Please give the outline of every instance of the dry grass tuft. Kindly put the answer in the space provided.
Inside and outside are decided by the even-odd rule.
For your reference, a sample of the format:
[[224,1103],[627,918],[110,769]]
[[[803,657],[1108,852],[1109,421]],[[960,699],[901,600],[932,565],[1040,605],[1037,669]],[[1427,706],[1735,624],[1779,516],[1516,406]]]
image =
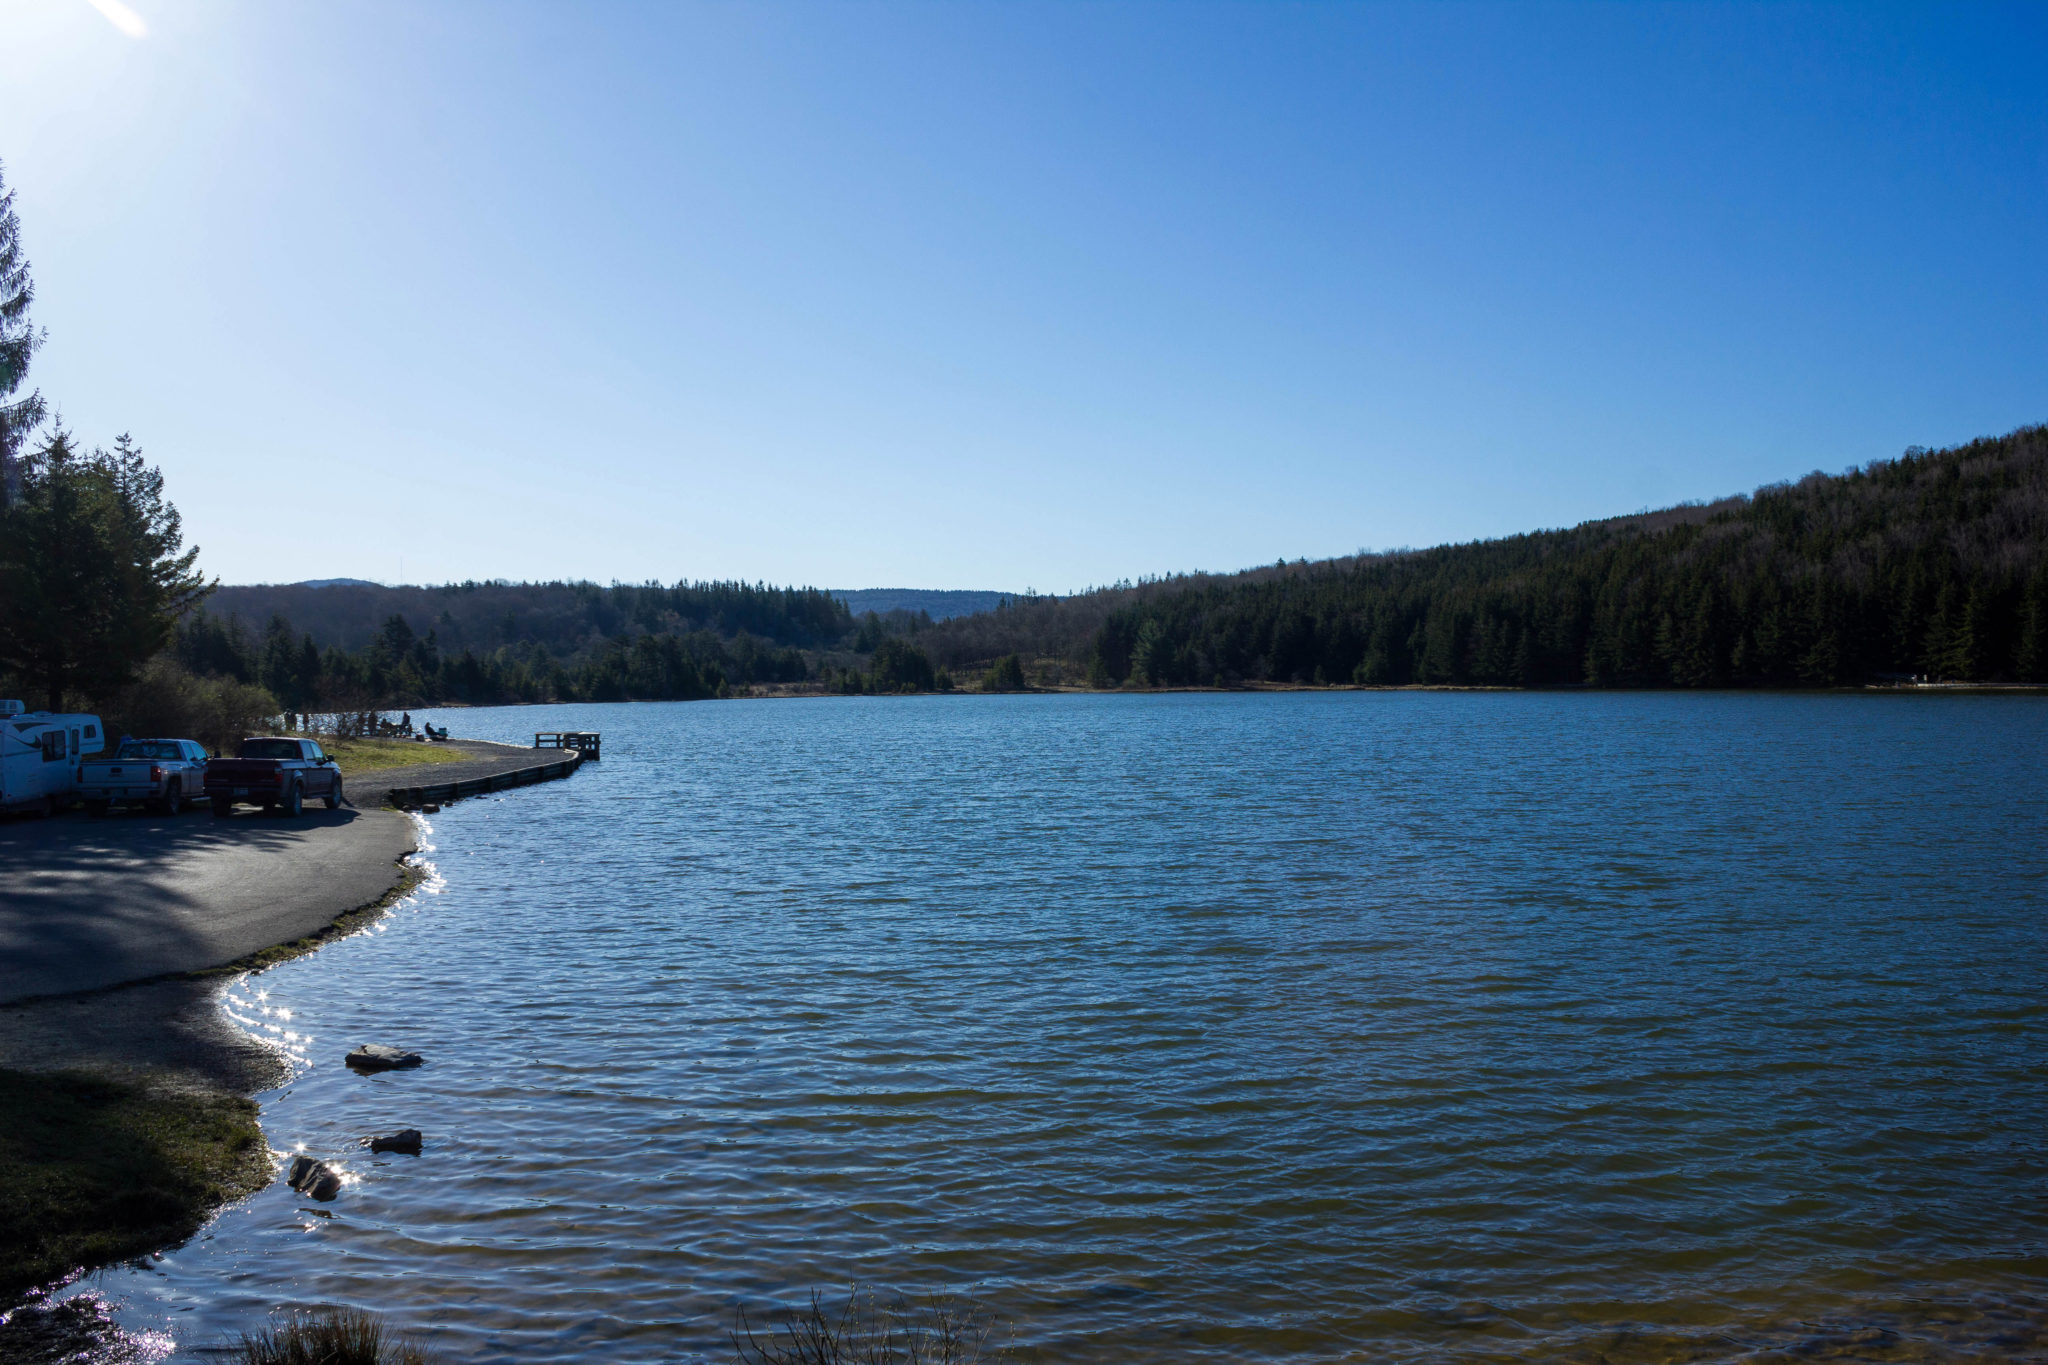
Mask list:
[[837,1310],[829,1310],[815,1291],[808,1309],[784,1314],[758,1328],[742,1308],[732,1338],[740,1365],[1000,1365],[1011,1357],[1007,1346],[995,1344],[996,1322],[976,1301],[936,1296],[914,1303],[900,1297],[883,1304],[872,1292],[854,1291]]
[[242,1365],[430,1365],[436,1358],[417,1344],[391,1335],[380,1319],[359,1309],[340,1309],[321,1312],[292,1314],[255,1336],[242,1335],[231,1356]]

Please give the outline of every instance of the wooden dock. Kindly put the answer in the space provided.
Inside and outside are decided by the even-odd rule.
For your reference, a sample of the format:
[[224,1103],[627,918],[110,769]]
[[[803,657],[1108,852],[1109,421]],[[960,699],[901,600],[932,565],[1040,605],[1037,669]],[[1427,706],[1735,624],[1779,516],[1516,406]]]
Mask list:
[[597,732],[540,732],[535,734],[534,748],[574,750],[584,758],[596,760],[601,758],[601,735]]

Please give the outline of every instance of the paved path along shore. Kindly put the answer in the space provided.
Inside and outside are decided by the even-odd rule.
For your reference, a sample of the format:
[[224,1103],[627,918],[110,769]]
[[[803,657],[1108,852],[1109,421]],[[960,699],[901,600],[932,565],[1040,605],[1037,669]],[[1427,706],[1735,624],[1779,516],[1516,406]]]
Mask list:
[[317,932],[338,917],[376,901],[399,882],[402,857],[416,846],[412,820],[383,806],[390,787],[484,777],[560,759],[559,753],[477,741],[453,741],[461,760],[346,773],[346,789],[355,805],[331,812],[312,804],[294,821],[244,808],[223,819],[196,810],[177,817],[120,813],[99,819],[76,813],[51,819],[0,819],[0,1004],[29,997],[90,991],[176,972],[204,970]]
[[337,917],[378,900],[399,881],[401,858],[415,847],[415,825],[396,811],[346,808],[331,812],[310,807],[295,821],[247,810],[223,819],[196,810],[177,817],[121,814],[97,819],[80,814],[0,823],[0,984],[0,1002],[31,996],[90,990],[168,973],[205,969],[317,932]]
[[355,805],[331,812],[311,804],[296,821],[245,808],[224,819],[196,810],[177,817],[120,813],[99,819],[76,813],[51,819],[0,819],[0,998],[0,1002],[94,990],[178,972],[203,970],[316,933],[338,917],[381,899],[401,878],[400,859],[416,846],[412,820],[383,806],[392,786],[473,779],[558,760],[562,754],[478,741],[453,741],[463,759],[345,774],[346,788]]
[[390,789],[470,780],[560,761],[573,754],[558,749],[541,750],[484,741],[453,740],[446,746],[464,753],[463,759],[365,771],[345,778],[351,799],[366,808],[384,804]]

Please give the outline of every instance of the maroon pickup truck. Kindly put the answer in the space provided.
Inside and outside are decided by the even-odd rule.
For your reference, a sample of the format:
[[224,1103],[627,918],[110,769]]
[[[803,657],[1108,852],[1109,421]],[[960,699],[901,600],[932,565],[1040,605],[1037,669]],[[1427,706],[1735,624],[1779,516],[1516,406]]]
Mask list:
[[255,737],[242,740],[236,758],[214,758],[205,765],[204,789],[216,817],[228,815],[237,803],[249,803],[292,817],[299,815],[306,800],[323,796],[330,811],[343,805],[342,779],[334,760],[314,741],[288,738]]

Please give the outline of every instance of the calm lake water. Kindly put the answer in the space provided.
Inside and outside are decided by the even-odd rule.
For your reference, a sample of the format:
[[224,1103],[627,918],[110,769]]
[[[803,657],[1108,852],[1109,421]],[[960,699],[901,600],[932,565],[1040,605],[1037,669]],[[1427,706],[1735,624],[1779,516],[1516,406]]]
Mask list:
[[[127,1319],[197,1351],[282,1304],[360,1303],[423,1329],[456,1361],[727,1360],[731,1315],[857,1284],[978,1295],[1034,1361],[1746,1360],[1776,1349],[1868,1359],[1971,1359],[2048,1352],[2048,702],[2022,697],[1347,693],[1230,695],[949,697],[535,708],[431,713],[458,734],[528,743],[535,729],[601,729],[606,757],[571,780],[459,804],[430,819],[439,886],[367,933],[246,982],[237,1006],[309,1059],[293,1086],[263,1098],[272,1145],[343,1158],[358,1181],[325,1207],[274,1186],[150,1269],[101,1277]],[[420,1071],[359,1078],[339,1059],[368,1039],[419,1048]],[[425,1156],[367,1158],[354,1140],[405,1125],[425,1130]]]

